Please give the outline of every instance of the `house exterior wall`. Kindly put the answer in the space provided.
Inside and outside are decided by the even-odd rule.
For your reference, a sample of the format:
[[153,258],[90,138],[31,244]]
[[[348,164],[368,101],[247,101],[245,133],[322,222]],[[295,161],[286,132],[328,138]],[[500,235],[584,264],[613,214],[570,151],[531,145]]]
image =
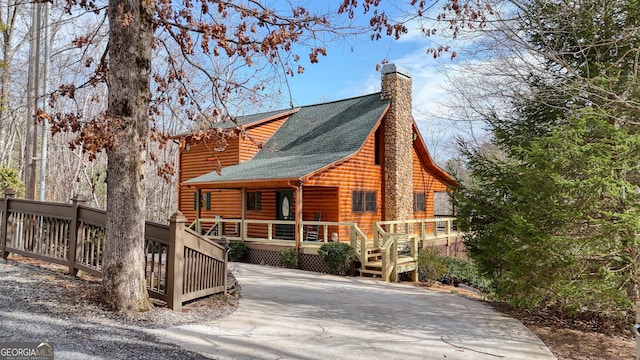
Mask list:
[[[222,166],[227,166],[237,164],[239,160],[239,139],[229,139],[227,148],[222,152],[214,152],[214,144],[202,143],[190,143],[190,150],[181,149],[179,156],[179,171],[178,208],[185,216],[189,222],[193,221],[196,217],[196,210],[194,207],[194,198],[195,188],[190,188],[183,182],[188,180],[215,170],[217,162],[206,161],[210,158],[216,157]],[[211,204],[221,204],[236,201],[239,195],[228,192],[220,193],[216,190],[210,189],[203,189],[201,193],[212,192]],[[213,217],[213,215],[218,215],[214,207],[209,212],[202,208],[202,217]]]
[[[368,236],[373,236],[373,223],[382,219],[383,208],[382,169],[381,165],[375,164],[376,146],[374,131],[368,138],[359,152],[347,160],[337,164],[322,172],[312,176],[305,182],[305,186],[323,186],[338,187],[338,203],[337,208],[339,213],[336,221],[347,222],[356,222]],[[376,192],[376,212],[370,213],[353,213],[352,208],[352,191]],[[349,238],[347,230],[343,229],[338,238],[345,240]],[[303,201],[303,209],[309,205]]]
[[[190,150],[181,149],[179,156],[179,173],[178,208],[186,217],[189,222],[195,220],[197,212],[194,206],[194,195],[195,189],[183,184],[187,180],[203,175],[215,170],[217,162],[206,161],[210,158],[218,158],[222,167],[230,166],[249,160],[255,156],[259,150],[259,144],[266,142],[284,122],[286,118],[270,121],[246,129],[246,138],[227,139],[228,145],[224,151],[218,152],[214,151],[215,145],[204,143],[190,143]],[[240,190],[228,190],[220,191],[216,189],[203,189],[202,193],[211,192],[211,210],[201,209],[201,217],[222,216],[226,218],[240,218],[241,194]]]
[[247,131],[247,135],[244,139],[240,139],[240,155],[239,162],[244,162],[253,158],[259,151],[262,145],[267,142],[286,120],[286,118],[271,121],[249,128]]
[[[201,210],[201,218],[213,218],[216,216],[221,216],[224,218],[240,218],[241,214],[241,191],[230,189],[202,189],[201,192],[204,198],[210,193],[210,209],[207,210],[203,199],[203,204]],[[186,189],[181,192],[181,198],[180,211],[186,216],[188,224],[196,219],[197,211],[194,206],[194,194],[197,191],[193,189]]]
[[[259,191],[261,194],[261,206],[260,210],[246,210],[245,215],[246,219],[259,220],[273,220],[276,216],[276,199],[275,190],[271,189],[264,189],[248,188],[247,192]],[[267,237],[266,225],[250,224],[247,227],[247,232],[246,236],[265,238]],[[236,205],[240,210],[240,202]],[[292,205],[295,209],[295,204]],[[240,219],[240,216],[236,217]]]
[[448,188],[446,184],[440,180],[436,178],[429,172],[424,163],[420,158],[415,148],[413,149],[413,193],[425,193],[425,211],[413,211],[413,215],[415,219],[434,218],[434,193],[447,191]]
[[[313,221],[316,217],[316,215],[320,215],[320,221],[324,221],[335,222],[339,221],[340,212],[338,199],[339,195],[339,191],[338,187],[303,187],[303,198],[302,205],[303,212],[302,219],[306,221]],[[327,238],[330,239],[332,233],[340,231],[337,227],[330,226],[327,230]],[[320,239],[324,239],[324,228],[320,226],[318,235]],[[303,230],[303,239],[305,239],[309,226]]]

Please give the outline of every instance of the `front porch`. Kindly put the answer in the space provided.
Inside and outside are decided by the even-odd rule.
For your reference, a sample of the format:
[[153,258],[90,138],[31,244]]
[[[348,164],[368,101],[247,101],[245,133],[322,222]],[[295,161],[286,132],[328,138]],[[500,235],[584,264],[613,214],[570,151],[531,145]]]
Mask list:
[[[373,224],[374,231],[372,236],[367,236],[357,223],[303,220],[301,221],[285,220],[228,219],[220,217],[216,218],[198,218],[189,226],[196,231],[213,240],[224,240],[246,243],[249,250],[248,262],[252,263],[279,266],[279,249],[296,248],[299,255],[299,268],[307,271],[326,272],[326,268],[318,256],[318,249],[326,242],[338,241],[348,243],[355,249],[360,276],[375,276],[387,281],[397,281],[400,273],[410,273],[413,281],[417,281],[417,258],[419,249],[430,247],[439,247],[444,255],[454,257],[462,254],[461,233],[455,223],[455,218],[439,218],[386,221],[378,221]],[[283,232],[283,226],[291,230]]]

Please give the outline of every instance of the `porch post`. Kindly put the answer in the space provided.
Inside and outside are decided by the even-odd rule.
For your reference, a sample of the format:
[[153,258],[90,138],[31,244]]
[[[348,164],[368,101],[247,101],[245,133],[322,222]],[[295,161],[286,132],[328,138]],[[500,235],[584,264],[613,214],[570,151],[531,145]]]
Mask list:
[[241,192],[241,214],[240,233],[241,241],[244,242],[245,240],[245,225],[246,211],[247,205],[246,207],[247,202],[246,197],[247,199],[247,191],[246,187],[242,187]]
[[201,229],[201,225],[200,220],[201,216],[202,198],[202,189],[198,188],[197,191],[196,212],[196,232],[200,235],[202,234]]
[[302,213],[303,215],[302,209],[303,205],[302,196],[302,192],[303,182],[299,180],[297,189],[295,193],[295,241],[296,251],[299,253],[301,238],[301,229]]

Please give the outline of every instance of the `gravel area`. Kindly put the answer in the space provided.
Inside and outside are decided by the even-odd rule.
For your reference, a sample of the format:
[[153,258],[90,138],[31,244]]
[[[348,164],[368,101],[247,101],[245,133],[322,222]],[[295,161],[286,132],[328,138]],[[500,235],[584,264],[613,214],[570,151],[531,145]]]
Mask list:
[[35,261],[24,258],[14,261],[0,259],[0,342],[24,341],[53,343],[55,358],[67,360],[102,359],[207,359],[200,355],[169,344],[159,343],[155,337],[147,333],[145,329],[169,327],[183,324],[208,322],[229,315],[236,309],[238,302],[237,297],[210,297],[185,305],[182,313],[176,313],[158,304],[154,310],[129,316],[110,311],[100,302],[100,283],[89,278],[83,279],[64,274],[64,268],[46,264],[42,267],[34,265]]

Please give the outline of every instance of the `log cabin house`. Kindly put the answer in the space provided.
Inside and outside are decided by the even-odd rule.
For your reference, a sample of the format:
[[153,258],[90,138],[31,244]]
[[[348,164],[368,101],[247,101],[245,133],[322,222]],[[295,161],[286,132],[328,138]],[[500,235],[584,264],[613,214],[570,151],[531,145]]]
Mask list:
[[[380,256],[371,256],[371,248],[382,247],[389,234],[395,232],[418,232],[422,241],[428,231],[436,231],[434,223],[417,222],[434,218],[434,201],[446,193],[455,180],[433,162],[411,114],[411,78],[407,70],[393,64],[383,66],[381,92],[347,99],[239,117],[236,121],[247,136],[229,139],[224,150],[219,153],[212,145],[185,137],[186,144],[179,153],[179,209],[197,231],[217,239],[223,236],[232,241],[244,241],[249,245],[249,262],[278,265],[278,249],[290,247],[298,248],[300,268],[321,271],[323,267],[316,254],[320,243],[330,241],[351,242],[363,259],[368,252],[370,260],[380,260]],[[397,230],[401,224],[396,222],[410,220],[411,230]],[[369,269],[371,274],[381,274],[375,266]],[[220,172],[215,169],[217,162],[222,166]],[[413,269],[409,266],[397,271]]]

